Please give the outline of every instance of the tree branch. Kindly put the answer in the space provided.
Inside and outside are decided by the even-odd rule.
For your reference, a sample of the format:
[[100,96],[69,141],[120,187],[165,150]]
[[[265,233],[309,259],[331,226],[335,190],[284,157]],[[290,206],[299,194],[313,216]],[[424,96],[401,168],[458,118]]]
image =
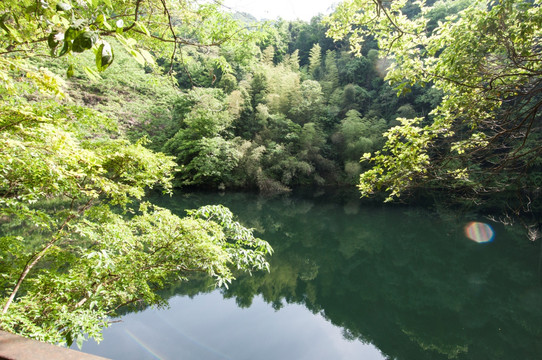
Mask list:
[[18,280],[7,301],[2,310],[2,314],[6,314],[18,291],[23,282],[33,267],[39,262],[52,246],[56,244],[63,236],[62,232],[69,222],[75,218],[81,215],[92,206],[94,199],[90,199],[78,212],[77,214],[72,214],[68,216],[60,227],[57,231],[56,234],[42,250],[32,256],[28,261],[20,275]]

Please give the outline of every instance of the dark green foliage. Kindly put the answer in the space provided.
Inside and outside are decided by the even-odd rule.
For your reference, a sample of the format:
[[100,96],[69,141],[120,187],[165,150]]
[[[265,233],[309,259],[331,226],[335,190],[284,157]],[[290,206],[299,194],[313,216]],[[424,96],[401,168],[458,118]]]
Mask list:
[[[358,200],[355,192],[327,191],[316,197],[311,189],[289,196],[268,198],[232,193],[219,198],[244,220],[267,236],[275,250],[271,262],[271,272],[259,274],[253,277],[241,276],[223,295],[225,299],[235,300],[239,307],[247,307],[262,298],[277,309],[291,305],[302,305],[343,330],[343,337],[376,346],[385,358],[426,360],[537,359],[541,351],[542,291],[538,264],[540,260],[540,243],[533,244],[525,240],[526,229],[521,226],[505,226],[491,223],[498,237],[490,244],[477,244],[467,239],[461,229],[478,213],[472,202],[460,210],[448,208],[448,193],[442,202],[427,202],[420,206],[372,206]],[[166,200],[168,208],[178,209],[218,198],[215,194],[201,193]],[[194,295],[198,292],[210,292],[209,283],[202,281],[179,286],[176,295]]]
[[[389,58],[384,78],[395,87],[391,92],[383,86],[378,92],[379,106],[372,108],[386,118],[394,107],[398,122],[386,134],[387,140],[383,150],[363,157],[374,165],[361,176],[359,187],[364,196],[383,190],[390,192],[388,200],[400,196],[401,192],[421,186],[441,187],[475,196],[486,192],[493,193],[512,189],[524,194],[527,203],[539,188],[528,186],[526,180],[538,173],[538,159],[542,149],[537,143],[542,129],[540,125],[542,98],[540,94],[541,63],[542,58],[540,36],[542,9],[540,1],[509,0],[501,1],[441,1],[430,4],[398,2],[383,4],[368,0],[360,0],[341,4],[329,22],[331,35],[337,38],[348,38],[358,54],[363,54],[367,39],[376,39]],[[400,100],[394,97],[393,92],[405,97]]]

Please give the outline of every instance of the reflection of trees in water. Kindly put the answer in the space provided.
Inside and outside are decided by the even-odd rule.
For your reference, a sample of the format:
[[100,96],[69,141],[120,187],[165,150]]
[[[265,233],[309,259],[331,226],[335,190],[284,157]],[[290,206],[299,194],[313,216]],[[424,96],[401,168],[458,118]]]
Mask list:
[[[241,276],[223,293],[226,298],[235,298],[239,306],[248,307],[255,295],[260,295],[277,310],[285,303],[301,303],[314,313],[320,313],[332,323],[343,328],[345,337],[372,343],[390,358],[409,359],[461,358],[466,359],[536,359],[542,354],[542,308],[542,291],[538,277],[538,252],[532,243],[512,241],[512,231],[497,226],[497,241],[488,245],[477,244],[464,239],[462,228],[468,219],[439,207],[438,213],[429,213],[418,208],[390,208],[360,206],[324,197],[298,199],[294,197],[262,198],[240,194],[233,194],[217,199],[235,212],[244,224],[265,231],[260,236],[270,242],[275,249],[269,274],[258,273],[251,277]],[[212,283],[201,280],[183,284],[179,289],[172,289],[170,294],[179,293],[190,295],[212,290]],[[200,205],[197,201],[210,202],[206,195],[191,199],[196,207]]]

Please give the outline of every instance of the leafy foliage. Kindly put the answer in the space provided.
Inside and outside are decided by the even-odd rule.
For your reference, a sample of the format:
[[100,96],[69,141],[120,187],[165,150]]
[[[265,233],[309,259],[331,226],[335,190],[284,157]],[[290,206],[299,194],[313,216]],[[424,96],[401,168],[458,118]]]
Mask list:
[[[272,250],[267,243],[254,237],[251,231],[235,221],[230,211],[220,206],[202,208],[181,219],[166,210],[143,203],[137,208],[147,189],[155,187],[166,193],[171,193],[173,175],[177,166],[172,157],[149,150],[144,137],[133,143],[127,140],[114,119],[89,107],[75,104],[67,93],[78,94],[73,88],[66,92],[66,86],[77,84],[71,81],[67,83],[45,68],[36,69],[27,58],[42,51],[41,42],[47,41],[53,56],[84,52],[92,48],[97,52],[96,65],[102,71],[111,64],[113,54],[101,37],[112,35],[138,60],[151,57],[142,50],[135,50],[135,40],[123,36],[124,32],[133,29],[138,34],[153,37],[143,23],[138,22],[139,11],[152,12],[153,6],[170,11],[165,2],[126,2],[94,1],[86,5],[61,3],[51,10],[46,2],[8,2],[0,4],[2,36],[0,61],[0,178],[0,297],[2,306],[0,325],[2,329],[54,343],[81,343],[86,335],[99,339],[101,330],[120,307],[132,304],[160,305],[165,304],[157,292],[173,279],[184,278],[187,272],[200,271],[216,278],[217,285],[227,285],[233,278],[233,269],[247,271],[269,269],[265,257]],[[205,118],[203,109],[196,108],[184,123],[200,130],[195,136],[221,132],[231,120],[227,114],[217,123]],[[187,18],[197,19],[205,13],[211,16],[214,10],[205,6],[200,13],[189,7],[183,9]],[[117,17],[116,30],[107,28],[105,17],[114,12]],[[205,41],[221,41],[225,28],[219,27],[220,34],[206,34]],[[120,19],[128,14],[135,18],[134,23],[124,28]],[[98,78],[90,66],[84,66],[86,76],[92,81]],[[68,77],[78,81],[72,62],[68,67]],[[42,36],[52,31],[62,32],[64,37]],[[162,13],[148,20],[164,18]],[[183,113],[183,104],[179,103],[178,111]],[[175,45],[180,41],[173,32]],[[165,24],[172,24],[168,14]],[[96,10],[101,15],[92,17]]]
[[[240,34],[238,23],[229,16],[218,11],[219,4],[204,4],[200,6],[195,2],[187,1],[151,0],[138,0],[131,2],[112,0],[100,0],[80,2],[48,1],[35,2],[30,0],[18,1],[8,0],[0,3],[0,27],[5,35],[0,46],[7,54],[21,52],[48,51],[53,56],[59,57],[92,50],[95,55],[95,66],[82,68],[88,75],[94,77],[99,76],[93,68],[103,71],[109,67],[115,58],[115,52],[107,38],[113,37],[141,64],[155,64],[150,50],[172,52],[174,57],[181,45],[216,46]],[[68,78],[74,74],[74,66],[69,66],[67,72]],[[137,42],[146,38],[145,48]],[[36,43],[46,45],[47,49],[42,46],[36,47]]]
[[[443,94],[443,100],[434,110],[430,121],[417,127],[410,121],[402,121],[402,127],[389,132],[387,143],[383,151],[367,157],[374,161],[375,168],[362,176],[360,187],[364,195],[382,187],[390,190],[390,198],[411,187],[431,180],[433,184],[467,187],[476,191],[483,189],[491,191],[539,186],[537,180],[528,185],[525,173],[538,172],[537,160],[541,150],[538,145],[541,96],[538,92],[541,72],[540,36],[542,11],[540,1],[509,0],[505,1],[477,1],[471,4],[462,2],[452,5],[442,2],[426,7],[424,2],[414,2],[419,9],[419,15],[409,17],[404,13],[406,1],[395,1],[387,5],[367,0],[356,0],[343,3],[329,21],[331,35],[337,38],[349,37],[352,47],[359,53],[364,40],[369,36],[374,37],[391,59],[386,77],[402,94],[414,85],[432,86]],[[456,15],[442,16],[454,8],[464,9]]]
[[2,318],[3,329],[54,343],[82,341],[85,334],[99,339],[102,327],[108,326],[108,319],[121,306],[143,304],[166,304],[156,292],[169,282],[182,278],[190,271],[201,271],[215,277],[218,285],[226,285],[234,278],[230,267],[247,271],[266,269],[268,265],[264,256],[272,251],[267,243],[253,237],[252,231],[235,222],[230,211],[222,206],[207,206],[191,212],[188,217],[180,218],[163,209],[142,204],[139,214],[129,220],[111,211],[107,206],[98,206],[89,211],[84,221],[71,225],[79,240],[60,245],[43,259],[51,264],[31,277],[22,294]]

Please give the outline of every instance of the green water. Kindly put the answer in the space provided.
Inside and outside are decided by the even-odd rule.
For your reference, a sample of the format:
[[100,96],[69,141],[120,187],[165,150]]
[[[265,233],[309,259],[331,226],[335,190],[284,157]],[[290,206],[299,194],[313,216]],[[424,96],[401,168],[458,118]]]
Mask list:
[[[258,236],[270,242],[276,253],[270,258],[271,272],[239,277],[228,290],[216,290],[205,278],[196,278],[189,283],[175,284],[163,295],[171,301],[169,309],[152,309],[124,315],[121,322],[105,330],[103,343],[86,342],[82,351],[116,359],[452,359],[542,359],[542,294],[540,242],[528,241],[521,226],[505,227],[478,215],[434,205],[422,207],[367,205],[356,198],[356,194],[293,194],[269,198],[248,194],[183,194],[170,198],[156,197],[151,200],[180,214],[187,208],[220,203],[230,207],[244,224],[255,229]],[[464,229],[471,220],[487,223],[494,231],[494,241],[479,244],[466,236]]]

